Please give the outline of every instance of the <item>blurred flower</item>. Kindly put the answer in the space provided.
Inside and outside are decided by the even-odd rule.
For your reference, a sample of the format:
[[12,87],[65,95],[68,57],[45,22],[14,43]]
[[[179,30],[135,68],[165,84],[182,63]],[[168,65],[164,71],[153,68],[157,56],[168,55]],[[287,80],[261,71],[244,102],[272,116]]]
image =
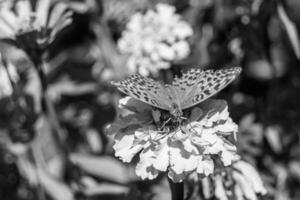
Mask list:
[[213,173],[217,168],[229,165],[238,158],[235,144],[237,131],[238,127],[231,119],[228,112],[226,102],[221,100],[209,100],[192,109],[191,113],[187,118],[187,124],[183,123],[175,128],[165,125],[164,129],[160,130],[160,125],[154,122],[161,120],[163,113],[159,111],[153,111],[150,106],[129,97],[120,100],[119,105],[123,114],[112,124],[108,127],[107,131],[109,135],[113,136],[115,143],[113,147],[115,151],[115,156],[119,157],[123,162],[130,162],[136,154],[140,159],[136,167],[136,174],[143,179],[153,179],[157,177],[159,172],[168,171],[168,176],[175,182],[180,182],[190,173],[195,172],[198,174],[207,176]]
[[258,200],[258,195],[265,195],[267,192],[259,175],[255,168],[245,161],[239,160],[233,164],[231,169],[223,171],[212,176],[201,179],[203,193],[205,199],[210,199],[214,196],[219,200],[224,200],[233,199],[242,200],[246,199],[251,200]]
[[[0,62],[0,98],[7,96],[9,96],[13,93],[13,89],[11,83],[11,81],[15,82],[18,81],[19,77],[16,70],[15,66],[10,63],[5,63],[6,66],[4,66],[4,63]],[[0,54],[0,58],[1,60],[1,56]]]
[[67,10],[68,8],[64,3],[60,2],[56,3],[52,8],[52,4],[51,0],[38,0],[35,7],[33,7],[30,0],[17,0],[15,4],[9,3],[5,3],[1,4],[0,9],[0,39],[13,39],[18,41],[23,47],[28,48],[36,47],[42,48],[46,45],[50,43],[54,40],[57,33],[72,22],[72,17],[71,19],[72,12]]
[[245,67],[245,73],[252,78],[262,81],[266,81],[270,80],[276,76],[272,67],[273,67],[271,63],[266,59],[264,58],[260,58],[262,59],[254,59],[248,62]]
[[233,54],[235,59],[240,62],[242,59],[244,55],[244,52],[242,48],[242,39],[240,38],[234,38],[229,42],[228,47],[229,51]]
[[121,52],[129,55],[127,66],[131,74],[132,73],[138,73],[145,76],[158,74],[159,70],[163,69],[167,69],[171,67],[171,63],[186,58],[190,53],[190,46],[186,39],[194,33],[190,25],[182,20],[179,15],[175,13],[175,7],[165,4],[157,4],[156,10],[148,10],[145,14],[137,13],[132,16],[126,27],[126,29],[123,33],[118,43],[119,48]]
[[13,5],[13,1],[5,0],[0,0],[0,8],[5,7],[11,7]]

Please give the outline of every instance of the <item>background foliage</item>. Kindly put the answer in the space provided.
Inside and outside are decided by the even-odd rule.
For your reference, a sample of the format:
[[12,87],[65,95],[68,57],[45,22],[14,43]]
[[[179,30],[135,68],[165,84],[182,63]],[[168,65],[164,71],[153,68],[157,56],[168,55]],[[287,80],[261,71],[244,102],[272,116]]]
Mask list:
[[[133,165],[124,165],[113,157],[112,142],[104,133],[104,126],[114,120],[117,100],[121,96],[108,82],[126,76],[125,57],[117,50],[117,42],[121,35],[130,16],[137,11],[144,11],[159,2],[169,3],[175,6],[178,12],[194,28],[194,35],[190,38],[191,50],[189,57],[173,64],[171,69],[160,71],[158,79],[165,80],[168,74],[179,74],[180,70],[196,66],[217,69],[224,66],[241,66],[243,71],[238,81],[216,96],[228,100],[231,116],[239,125],[238,144],[240,156],[258,168],[269,194],[262,198],[280,200],[300,198],[300,146],[299,141],[300,101],[300,70],[299,65],[300,51],[297,31],[300,25],[300,3],[296,0],[277,1],[267,0],[222,0],[206,1],[154,0],[150,1],[128,0],[109,0],[97,1],[68,1],[74,10],[73,23],[61,32],[50,46],[46,78],[49,90],[49,96],[54,103],[61,129],[60,139],[56,137],[50,124],[46,117],[35,112],[38,107],[44,107],[37,102],[41,95],[38,76],[32,68],[32,63],[26,54],[13,44],[6,41],[0,41],[0,52],[16,66],[20,78],[13,96],[0,98],[0,199],[165,199],[170,198],[169,190],[166,180],[162,178],[152,181],[141,181],[135,176]],[[16,107],[14,98],[22,96],[27,110]],[[38,165],[46,165],[52,176],[40,169]],[[199,195],[194,195],[193,199],[200,199]],[[31,152],[24,154],[29,148]]]

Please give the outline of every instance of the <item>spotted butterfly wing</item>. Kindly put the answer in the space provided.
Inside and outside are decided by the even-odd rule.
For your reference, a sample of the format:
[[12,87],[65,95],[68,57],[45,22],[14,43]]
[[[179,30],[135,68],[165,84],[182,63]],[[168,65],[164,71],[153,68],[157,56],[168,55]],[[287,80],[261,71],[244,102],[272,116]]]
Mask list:
[[167,99],[166,98],[167,95],[165,95],[166,91],[164,86],[160,83],[152,79],[148,78],[138,75],[133,75],[121,81],[116,81],[111,83],[115,86],[122,92],[136,99],[153,106],[164,110],[170,110],[170,105]]
[[230,83],[239,75],[241,68],[238,67],[234,68],[224,69],[215,71],[211,70],[191,69],[184,73],[181,78],[175,78],[171,85],[163,85],[160,83],[149,78],[138,75],[134,75],[122,81],[112,82],[113,85],[117,86],[120,91],[136,99],[158,108],[171,111],[173,109],[171,105],[173,103],[177,104],[181,110],[189,108],[205,100],[218,92],[224,88]]
[[233,81],[238,76],[242,69],[238,67],[223,69],[215,71],[211,70],[191,69],[183,74],[181,78],[175,78],[172,84],[177,92],[182,97],[180,100],[180,105],[181,109],[186,109],[200,103],[201,102],[212,96],[220,91]]

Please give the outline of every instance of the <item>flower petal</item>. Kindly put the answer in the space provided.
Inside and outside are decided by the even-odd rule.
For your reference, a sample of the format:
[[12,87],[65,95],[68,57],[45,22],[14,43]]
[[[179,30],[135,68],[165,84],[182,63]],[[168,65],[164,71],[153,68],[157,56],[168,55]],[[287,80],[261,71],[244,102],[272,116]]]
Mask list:
[[40,0],[38,1],[37,2],[36,9],[36,13],[37,19],[39,23],[40,26],[46,27],[47,22],[48,18],[49,12],[51,1],[52,0]]

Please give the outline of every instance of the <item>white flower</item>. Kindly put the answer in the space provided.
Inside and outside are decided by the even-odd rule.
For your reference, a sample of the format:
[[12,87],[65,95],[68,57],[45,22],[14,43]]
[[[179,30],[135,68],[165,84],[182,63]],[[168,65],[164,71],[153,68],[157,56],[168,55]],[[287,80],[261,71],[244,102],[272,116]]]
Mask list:
[[[67,10],[69,8],[62,2],[58,2],[52,7],[53,2],[50,0],[38,0],[33,8],[30,0],[17,0],[15,4],[5,4],[4,6],[0,6],[0,38],[7,38],[19,40],[25,40],[30,38],[30,42],[36,43],[39,45],[44,45],[49,43],[53,41],[58,31],[59,31],[68,25],[72,22],[72,17],[71,19],[72,12]],[[30,34],[32,35],[26,35],[26,39],[22,37],[25,34]],[[19,41],[22,43],[25,41]]]
[[175,51],[166,44],[164,43],[160,43],[162,44],[158,44],[157,48],[158,54],[163,59],[170,61],[174,59],[175,59]]
[[182,21],[178,23],[174,28],[174,35],[175,35],[180,39],[185,39],[193,34],[193,31],[189,24],[188,24],[185,22]]
[[[243,194],[248,198],[251,199],[250,197],[253,193],[257,193],[260,194],[265,195],[267,192],[263,185],[263,183],[258,173],[255,168],[248,163],[244,161],[239,161],[235,163],[234,163],[233,167],[239,172],[240,172],[240,175],[237,174],[239,173],[234,173],[233,175],[234,179],[236,176],[237,185],[243,192],[243,190],[247,193],[246,191],[249,190],[254,190],[252,191],[254,192],[249,192],[251,195],[247,196],[247,194]],[[246,185],[242,185],[245,181]],[[246,187],[248,188],[243,188]]]
[[138,101],[130,97],[127,97],[120,100],[119,106],[123,114],[107,129],[108,134],[114,137],[115,143],[113,147],[115,151],[115,155],[120,158],[123,162],[130,162],[135,155],[139,155],[140,160],[137,165],[136,170],[137,175],[144,179],[152,179],[158,176],[159,172],[163,172],[168,171],[168,175],[173,181],[178,182],[182,181],[188,175],[194,172],[198,174],[207,176],[213,173],[221,162],[223,166],[227,166],[238,159],[236,152],[235,141],[237,130],[237,125],[233,123],[229,116],[227,108],[226,102],[221,100],[208,100],[193,108],[189,116],[186,124],[184,123],[172,129],[170,126],[166,126],[164,130],[159,129],[155,121],[159,120],[162,113],[159,111],[153,111],[149,105]]
[[173,45],[172,44],[172,48],[175,52],[175,57],[177,57],[179,59],[183,59],[187,57],[190,53],[190,48],[188,42],[184,41],[179,41],[181,42],[178,42]]
[[[186,22],[183,21],[179,15],[175,13],[175,7],[165,4],[156,4],[156,10],[148,10],[145,14],[139,13],[134,14],[126,26],[126,28],[118,42],[118,46],[121,52],[129,55],[127,66],[132,74],[137,72],[145,76],[151,75],[156,76],[161,69],[166,69],[170,68],[172,63],[176,62],[185,58],[190,54],[190,47],[187,40],[193,33],[191,26]],[[145,60],[148,62],[140,62]]]

